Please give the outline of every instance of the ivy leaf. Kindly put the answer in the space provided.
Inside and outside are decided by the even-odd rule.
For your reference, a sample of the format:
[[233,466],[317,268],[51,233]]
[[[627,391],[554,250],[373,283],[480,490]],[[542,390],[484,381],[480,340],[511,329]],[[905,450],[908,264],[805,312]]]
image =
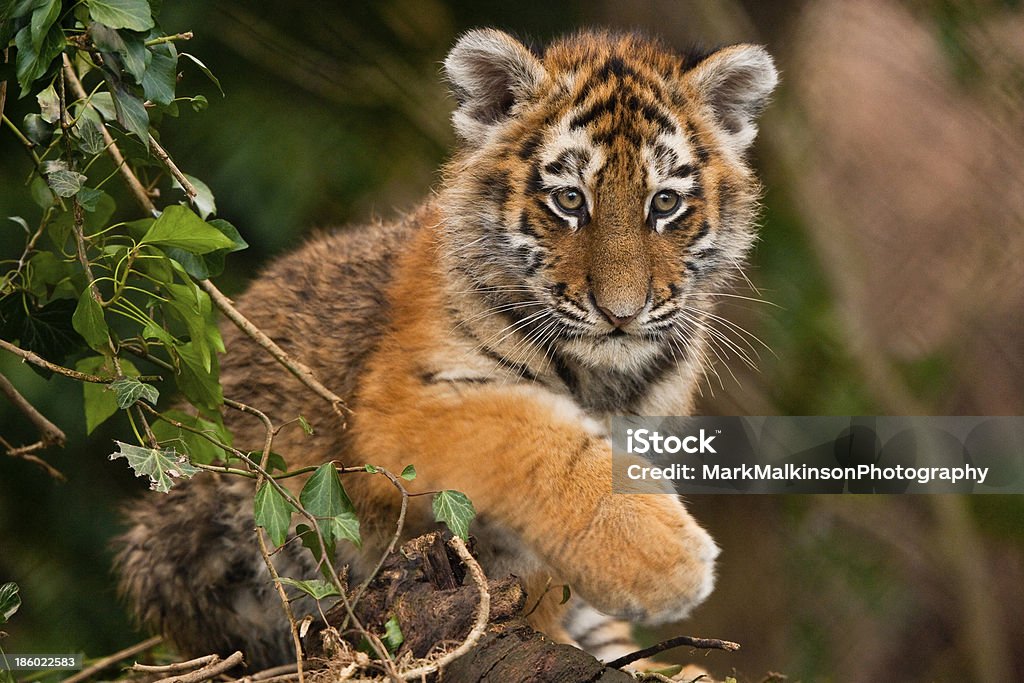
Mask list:
[[562,596],[559,604],[563,605],[570,600],[572,595],[570,586],[567,583],[562,586]]
[[256,525],[265,529],[275,545],[280,546],[284,543],[291,521],[292,513],[298,511],[277,489],[268,482],[264,482],[255,495],[254,504],[254,512]]
[[117,122],[128,132],[135,135],[148,149],[149,139],[149,116],[142,100],[119,82],[114,82],[113,87],[113,96],[112,100]]
[[302,429],[306,435],[313,435],[314,431],[312,427],[306,419],[301,415],[298,416],[298,421]]
[[89,155],[101,154],[107,146],[102,134],[103,124],[96,110],[88,106],[81,111],[76,124],[71,131],[81,151]]
[[356,514],[353,510],[352,512],[344,512],[328,520],[325,527],[330,533],[332,538],[336,540],[347,540],[353,543],[357,548],[361,546],[360,524]]
[[433,499],[433,513],[436,521],[445,523],[453,533],[464,540],[468,540],[468,532],[469,524],[475,516],[476,512],[471,502],[465,494],[452,490],[444,490],[437,493]]
[[93,349],[100,350],[107,348],[109,343],[108,338],[109,331],[104,318],[102,307],[92,296],[90,289],[86,288],[80,296],[72,320],[73,327],[86,341]]
[[412,481],[416,478],[417,474],[414,466],[411,464],[405,467],[400,475],[403,480]]
[[404,637],[397,616],[392,615],[384,625],[385,631],[382,642],[391,654],[395,654],[404,641]]
[[33,142],[38,145],[46,145],[53,136],[54,127],[45,121],[42,115],[30,113],[24,117],[23,122],[24,131],[27,137]]
[[36,99],[40,109],[42,120],[49,124],[54,124],[60,119],[60,102],[52,84],[36,95]]
[[246,248],[249,246],[230,222],[220,219],[208,220],[208,225],[212,226],[232,241],[233,247],[225,249],[220,249],[201,255],[195,255],[184,250],[175,248],[166,248],[167,255],[182,265],[188,274],[200,280],[215,277],[223,272],[226,254]]
[[[164,420],[157,420],[152,425],[152,431],[162,446],[169,445],[186,454],[192,463],[208,464],[217,460],[225,461],[228,457],[226,452],[201,435],[174,425]],[[181,410],[170,410],[161,414],[168,419],[206,433],[220,442],[230,446],[233,440],[231,434],[224,426],[219,414],[211,415],[210,419],[197,415],[193,415]]]
[[8,582],[0,585],[0,625],[5,623],[17,612],[21,605],[18,585],[12,582]]
[[[202,181],[188,174],[184,174],[186,178],[193,186],[198,194],[191,200],[194,204],[197,211],[202,219],[205,220],[212,214],[216,213],[216,206],[213,194],[209,187]],[[176,189],[184,191],[183,186],[175,179],[172,186]]]
[[[101,384],[89,382],[82,382],[87,434],[91,434],[97,427],[118,412],[119,408],[115,394],[108,384]],[[78,371],[103,377],[109,377],[114,375],[114,369],[109,356],[89,356],[81,360],[75,366]],[[130,360],[120,359],[121,371],[126,375],[131,377],[140,375],[138,370]],[[152,426],[157,433],[157,428],[163,423],[157,423]]]
[[379,471],[374,465],[370,464],[365,464],[364,467],[365,471],[372,474],[376,474]]
[[114,381],[110,385],[110,389],[114,392],[118,408],[125,410],[131,407],[139,400],[144,400],[155,406],[159,397],[159,392],[154,386],[144,383],[133,377],[126,377]]
[[300,493],[300,502],[305,509],[318,520],[318,525],[325,540],[329,545],[329,553],[333,555],[334,541],[343,539],[352,541],[358,545],[359,541],[359,530],[354,507],[342,485],[336,469],[332,463],[326,463],[317,469],[307,482]]
[[104,63],[109,67],[113,66],[119,70],[119,66],[123,64],[124,70],[130,74],[137,84],[141,84],[145,73],[153,55],[145,46],[141,36],[129,33],[122,33],[100,23],[92,22],[89,27],[90,34],[96,46],[104,56]]
[[307,580],[297,580],[285,577],[281,577],[280,582],[286,585],[292,586],[302,591],[317,600],[321,600],[327,597],[341,595],[333,583],[319,579]]
[[[193,55],[183,52],[179,55],[188,59],[197,65],[200,69],[216,86],[220,92],[221,95],[224,96],[224,92],[218,79],[203,62]],[[205,103],[205,98],[203,98],[203,102]]]
[[148,0],[89,0],[88,4],[90,17],[94,20],[115,29],[125,28],[135,31],[147,31],[155,26]]
[[176,378],[177,386],[193,405],[209,411],[217,411],[223,403],[223,395],[221,386],[219,382],[219,367],[216,357],[212,357],[209,370],[206,369],[194,346],[194,342],[183,344],[171,347],[174,353],[180,361],[179,366],[180,371]]
[[211,226],[186,207],[178,205],[167,206],[161,215],[151,226],[140,243],[177,247],[193,254],[204,254],[219,249],[229,249],[235,246],[232,240],[215,227]]
[[98,208],[100,200],[107,194],[99,189],[83,186],[77,193],[77,198],[83,209],[87,212],[94,212]]
[[32,14],[29,26],[32,40],[32,49],[38,52],[41,48],[44,40],[47,34],[59,15],[61,7],[61,0],[44,0],[38,4]]
[[133,471],[140,477],[149,477],[151,490],[166,493],[181,480],[189,479],[200,471],[189,463],[187,457],[178,454],[172,449],[158,449],[137,446],[115,441],[120,451],[110,455],[109,459],[125,458]]
[[48,185],[52,189],[54,193],[61,197],[69,197],[73,196],[82,188],[83,184],[87,177],[80,173],[73,171],[61,169],[48,173],[46,177]]
[[26,25],[15,35],[16,57],[16,76],[21,88],[20,97],[24,97],[28,94],[31,84],[46,73],[54,59],[59,56],[66,44],[65,38],[59,26],[52,26],[45,35],[38,50],[32,48],[31,27]]
[[165,106],[170,105],[174,98],[177,80],[177,52],[172,43],[166,43],[152,48],[150,61],[142,78],[141,84],[146,98],[154,103]]
[[111,92],[100,92],[93,95],[89,101],[90,105],[96,111],[107,121],[116,121],[117,116]]
[[[55,300],[40,308],[33,304],[30,297],[15,293],[0,299],[0,338],[18,342],[21,347],[34,352],[53,363],[62,364],[68,356],[83,349],[86,343],[73,327],[72,319],[77,303],[70,299]],[[42,377],[49,378],[52,373],[48,370],[31,365]]]

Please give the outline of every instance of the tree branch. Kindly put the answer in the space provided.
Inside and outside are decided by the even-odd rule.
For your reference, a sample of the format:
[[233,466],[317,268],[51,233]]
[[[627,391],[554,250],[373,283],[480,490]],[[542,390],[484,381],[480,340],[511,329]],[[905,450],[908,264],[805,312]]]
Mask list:
[[626,655],[606,664],[607,668],[620,668],[638,660],[646,658],[676,647],[685,646],[706,649],[718,649],[728,651],[735,651],[741,648],[738,643],[716,639],[698,638],[686,636],[679,636],[664,641],[653,646]]
[[[78,381],[103,384],[109,384],[117,380],[117,377],[102,377],[85,373],[58,365],[44,359],[34,352],[23,349],[0,338],[0,348],[8,351],[37,366]],[[162,379],[159,375],[145,375],[135,378],[140,381],[147,382],[158,381]]]
[[43,415],[22,396],[4,374],[0,374],[0,391],[33,423],[40,433],[42,442],[47,446],[52,445],[63,446],[66,442],[66,436],[62,430],[55,425]]
[[97,673],[122,660],[131,657],[151,648],[163,642],[163,636],[155,636],[103,658],[72,676],[64,679],[64,683],[79,683],[88,679]]
[[209,295],[216,306],[241,330],[258,344],[266,350],[308,388],[331,404],[333,411],[343,419],[343,426],[347,424],[345,413],[352,414],[343,399],[322,384],[308,366],[290,356],[237,310],[229,299],[209,280],[200,280],[199,285]]

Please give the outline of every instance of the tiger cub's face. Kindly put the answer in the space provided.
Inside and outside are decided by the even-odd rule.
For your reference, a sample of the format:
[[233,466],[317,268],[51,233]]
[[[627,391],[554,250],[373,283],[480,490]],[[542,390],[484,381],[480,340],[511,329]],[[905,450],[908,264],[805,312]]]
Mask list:
[[755,118],[778,80],[772,61],[763,48],[742,44],[697,57],[682,58],[638,36],[586,33],[556,42],[539,58],[505,33],[486,29],[465,34],[444,63],[458,106],[452,118],[461,140],[460,151],[447,169],[443,200],[453,268],[519,336],[546,349],[570,354],[588,365],[637,368],[663,353],[684,354],[704,335],[711,298],[738,269],[752,241],[757,184],[743,158],[756,133]]

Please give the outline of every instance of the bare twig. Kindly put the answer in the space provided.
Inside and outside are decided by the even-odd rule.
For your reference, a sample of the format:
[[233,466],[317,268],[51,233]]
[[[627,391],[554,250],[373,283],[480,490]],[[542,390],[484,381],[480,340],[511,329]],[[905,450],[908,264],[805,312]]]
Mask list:
[[148,47],[164,43],[176,41],[185,41],[190,40],[194,37],[192,31],[188,31],[171,35],[158,37],[145,42],[144,45]]
[[47,443],[40,441],[19,447],[14,447],[0,436],[0,446],[3,446],[8,456],[14,457],[36,465],[45,471],[47,475],[63,483],[66,479],[62,473],[47,462],[33,453],[47,447]]
[[161,160],[175,178],[180,184],[191,201],[194,201],[198,194],[198,192],[194,186],[172,160],[167,152],[159,143],[151,133],[149,136],[149,145],[154,154]]
[[666,650],[683,646],[705,649],[718,649],[728,651],[735,651],[741,648],[738,643],[716,639],[698,638],[686,636],[679,636],[621,657],[606,664],[607,668],[620,668],[638,660],[655,655]]
[[10,401],[17,408],[30,420],[40,433],[42,444],[47,445],[63,446],[67,440],[64,432],[43,415],[22,396],[8,379],[0,373],[0,390]]
[[148,665],[136,663],[129,668],[133,671],[157,673],[175,673],[185,671],[190,671],[220,661],[219,655],[211,654],[182,662],[176,662],[164,665]]
[[64,679],[64,683],[79,683],[86,680],[101,671],[121,661],[145,651],[163,642],[163,636],[155,636],[98,660],[74,675]]
[[241,651],[237,651],[225,659],[208,665],[198,670],[180,676],[176,676],[160,679],[154,683],[199,683],[206,680],[211,679],[222,673],[243,663],[243,655]]
[[404,680],[413,680],[422,678],[441,669],[465,654],[477,644],[485,632],[490,614],[490,597],[487,585],[487,580],[480,565],[471,554],[462,539],[457,536],[451,539],[450,543],[468,570],[471,577],[479,592],[480,598],[478,604],[475,622],[469,633],[460,645],[429,664],[402,672],[401,675]]
[[[375,466],[376,471],[389,479],[398,490],[402,496],[400,509],[395,531],[388,546],[374,568],[360,585],[351,598],[351,603],[353,610],[373,579],[379,572],[387,559],[395,549],[403,530],[408,506],[409,494],[406,488],[396,476],[388,470]],[[347,627],[347,618],[342,628]]]
[[209,280],[203,280],[198,283],[210,296],[214,304],[242,331],[267,351],[306,386],[319,396],[329,402],[336,413],[345,421],[345,413],[352,414],[343,399],[322,384],[308,366],[290,356],[268,336],[260,330],[237,310],[229,299]]
[[[82,382],[108,384],[116,381],[118,377],[102,377],[85,373],[58,365],[44,359],[34,352],[23,349],[0,338],[0,348],[10,352],[37,366]],[[137,376],[138,381],[159,381],[162,377],[154,375]]]

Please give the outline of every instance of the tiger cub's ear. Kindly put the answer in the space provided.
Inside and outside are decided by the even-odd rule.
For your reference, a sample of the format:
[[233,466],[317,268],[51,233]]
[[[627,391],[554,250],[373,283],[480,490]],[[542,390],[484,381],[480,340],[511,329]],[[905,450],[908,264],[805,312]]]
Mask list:
[[711,110],[717,122],[726,136],[726,145],[742,156],[753,142],[757,131],[756,118],[767,102],[769,96],[778,83],[778,74],[771,56],[762,46],[741,44],[724,48],[713,53],[701,61],[685,75],[685,80],[696,92],[699,97]]
[[507,34],[493,29],[476,29],[468,32],[461,37],[444,61],[444,69],[458,104],[452,118],[456,133],[465,140],[472,141],[486,135],[490,128],[503,122],[509,115],[514,105],[537,91],[547,76],[544,66],[525,46]]

